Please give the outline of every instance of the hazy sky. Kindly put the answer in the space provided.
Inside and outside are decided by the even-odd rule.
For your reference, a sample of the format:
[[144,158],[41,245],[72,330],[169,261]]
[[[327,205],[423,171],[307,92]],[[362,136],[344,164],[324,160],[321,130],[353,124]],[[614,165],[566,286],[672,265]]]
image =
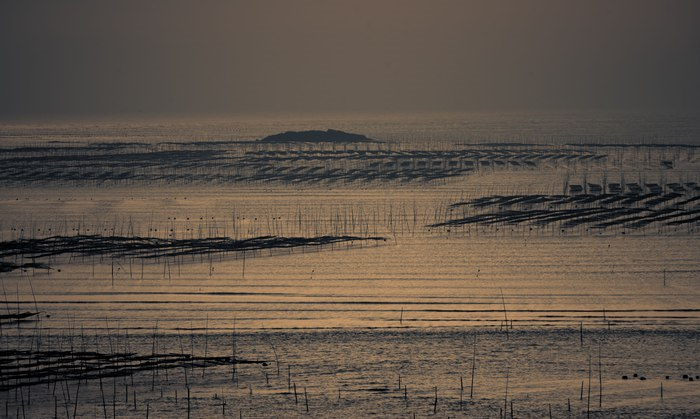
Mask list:
[[0,0],[0,116],[18,117],[129,114],[220,114],[248,112],[525,110],[531,109],[700,108],[700,1],[644,0],[439,1],[389,0],[112,1],[12,1]]

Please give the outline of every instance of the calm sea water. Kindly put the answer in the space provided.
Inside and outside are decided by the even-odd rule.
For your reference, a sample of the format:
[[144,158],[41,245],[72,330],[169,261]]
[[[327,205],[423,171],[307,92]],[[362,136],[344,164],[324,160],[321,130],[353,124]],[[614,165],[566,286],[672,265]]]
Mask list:
[[328,128],[360,133],[381,141],[448,143],[512,142],[561,143],[571,142],[614,143],[649,143],[700,144],[700,114],[693,112],[612,111],[543,112],[504,112],[385,114],[321,114],[259,115],[220,117],[202,117],[127,119],[107,119],[63,121],[5,121],[0,124],[0,139],[4,145],[21,145],[49,141],[94,142],[133,141],[140,142],[253,140],[281,132]]
[[[115,335],[142,352],[151,352],[155,333],[163,349],[178,352],[184,335],[193,352],[229,353],[233,334],[242,357],[270,360],[268,368],[241,368],[239,381],[230,382],[230,369],[203,373],[192,387],[199,407],[194,416],[281,417],[276,404],[289,417],[308,414],[291,393],[290,380],[309,390],[312,417],[433,416],[434,388],[439,388],[439,415],[494,417],[514,399],[518,417],[542,417],[551,403],[560,416],[579,417],[589,408],[579,394],[581,383],[600,372],[607,397],[598,414],[693,417],[689,404],[700,392],[679,376],[700,371],[695,350],[700,322],[700,248],[696,220],[669,226],[662,217],[643,228],[542,225],[508,223],[429,227],[438,222],[481,213],[472,208],[453,210],[450,205],[489,196],[570,194],[570,185],[638,184],[646,192],[658,184],[666,195],[679,186],[684,192],[672,202],[694,198],[700,177],[700,157],[691,146],[700,146],[700,120],[694,115],[629,113],[511,114],[264,117],[201,120],[11,123],[0,124],[2,167],[0,239],[4,242],[62,235],[91,234],[187,239],[222,237],[353,235],[383,237],[377,242],[208,256],[144,259],[71,255],[40,259],[53,269],[27,269],[1,273],[5,312],[39,311],[41,320],[3,327],[3,349],[37,344],[66,346],[92,338],[104,349]],[[270,149],[232,144],[284,131],[328,128],[357,132],[388,143],[378,151],[395,153],[370,167],[344,157],[377,151],[369,147],[295,145]],[[173,400],[185,377],[158,378],[162,396],[150,375],[137,377],[153,407],[152,417],[185,414],[185,407]],[[478,395],[460,407],[459,379],[470,380],[475,335],[478,369]],[[101,395],[94,389],[85,394],[80,417],[102,416]],[[452,155],[424,154],[468,149],[476,163],[455,175]],[[53,414],[55,396],[44,394],[32,403],[37,414]],[[132,406],[119,396],[118,417],[142,417],[144,406]],[[620,376],[644,372],[655,382],[622,382]],[[659,381],[671,376],[664,405],[658,403]],[[5,392],[3,398],[15,414],[22,405]],[[681,205],[691,221],[697,200]],[[437,180],[423,176],[431,170],[447,173]],[[225,412],[220,396],[236,406]],[[252,175],[241,166],[256,165]],[[399,391],[399,375],[408,389]]]

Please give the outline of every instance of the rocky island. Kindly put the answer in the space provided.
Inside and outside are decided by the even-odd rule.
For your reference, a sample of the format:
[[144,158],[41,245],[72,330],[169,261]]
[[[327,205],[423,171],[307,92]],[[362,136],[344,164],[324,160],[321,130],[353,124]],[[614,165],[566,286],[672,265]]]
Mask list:
[[319,130],[295,131],[289,131],[268,136],[259,140],[260,142],[273,143],[303,142],[316,143],[326,142],[339,143],[368,142],[379,142],[369,138],[364,135],[344,132],[344,131],[329,129],[325,131]]

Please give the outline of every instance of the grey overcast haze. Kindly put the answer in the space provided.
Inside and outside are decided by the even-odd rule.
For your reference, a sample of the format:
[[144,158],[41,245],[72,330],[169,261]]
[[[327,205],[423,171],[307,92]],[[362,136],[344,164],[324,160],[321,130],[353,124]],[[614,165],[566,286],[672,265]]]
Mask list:
[[294,0],[232,1],[9,1],[0,1],[0,118],[114,115],[212,115],[265,112],[353,112],[588,109],[654,109],[697,110],[700,106],[700,1],[599,0],[473,1],[360,0],[350,1]]

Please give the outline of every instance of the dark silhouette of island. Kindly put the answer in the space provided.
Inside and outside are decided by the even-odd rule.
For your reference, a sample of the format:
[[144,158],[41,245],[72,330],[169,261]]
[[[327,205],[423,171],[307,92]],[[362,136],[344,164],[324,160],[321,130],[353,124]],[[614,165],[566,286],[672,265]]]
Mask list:
[[329,129],[325,131],[318,130],[296,131],[290,131],[268,136],[259,140],[261,142],[276,143],[299,142],[311,142],[315,143],[324,142],[345,143],[358,142],[379,142],[360,134],[349,133],[337,130]]

